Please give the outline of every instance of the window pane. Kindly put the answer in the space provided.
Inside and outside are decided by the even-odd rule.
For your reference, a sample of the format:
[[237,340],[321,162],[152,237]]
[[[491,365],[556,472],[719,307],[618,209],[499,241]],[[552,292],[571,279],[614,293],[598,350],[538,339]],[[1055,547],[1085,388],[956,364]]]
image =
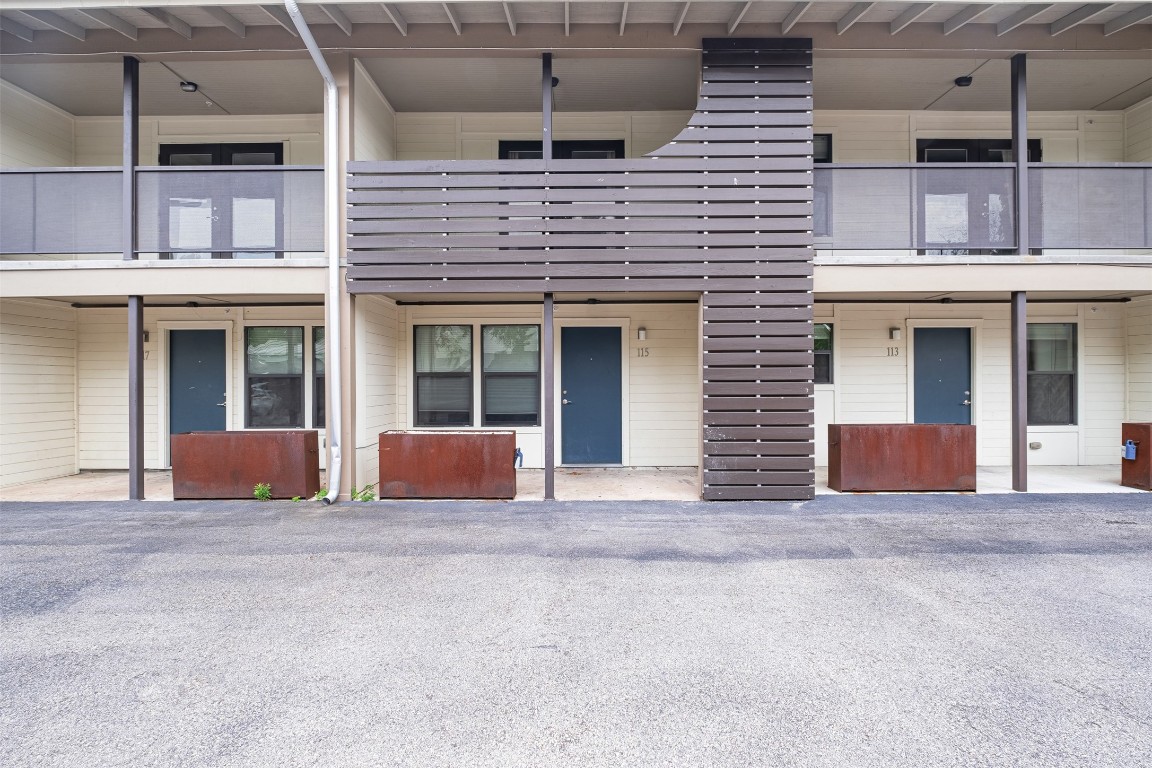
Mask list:
[[1028,424],[1033,425],[1067,425],[1074,424],[1074,397],[1073,374],[1051,374],[1042,373],[1028,375]]
[[823,353],[817,352],[814,357],[814,383],[821,384],[826,384],[831,383],[831,355],[828,353]]
[[522,376],[514,375],[489,376],[485,380],[485,401],[484,424],[509,424],[534,425],[539,423],[539,380],[535,374]]
[[539,370],[539,327],[534,325],[509,325],[505,326],[484,326],[483,331],[483,371],[487,373],[494,372],[535,372]]
[[325,349],[324,345],[325,337],[325,327],[313,327],[313,373],[314,377],[313,400],[314,407],[313,422],[313,428],[323,429],[326,425],[325,392]]
[[1075,325],[1068,323],[1044,323],[1042,324],[1028,324],[1028,372],[1075,372]]
[[249,327],[247,331],[247,362],[249,375],[272,374],[289,374],[300,375],[303,371],[303,327]]
[[832,326],[829,324],[822,324],[818,323],[813,326],[814,346],[814,350],[832,350]]
[[471,376],[417,376],[417,425],[423,426],[446,425],[471,425]]
[[248,381],[249,411],[249,427],[303,427],[302,414],[301,379],[297,377],[269,377],[251,376]]
[[416,373],[470,372],[472,365],[471,326],[445,325],[447,326],[416,326],[414,330],[415,362]]
[[313,327],[313,358],[314,374],[321,377],[325,372],[325,327]]

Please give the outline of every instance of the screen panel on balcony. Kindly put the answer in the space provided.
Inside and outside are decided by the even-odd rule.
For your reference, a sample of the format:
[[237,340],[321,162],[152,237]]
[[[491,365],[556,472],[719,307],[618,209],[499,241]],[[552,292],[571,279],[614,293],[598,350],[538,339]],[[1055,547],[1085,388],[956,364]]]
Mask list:
[[0,175],[0,253],[9,256],[27,255],[33,256],[100,255],[121,253],[122,206],[121,175],[119,171],[78,170],[74,171],[6,171]]

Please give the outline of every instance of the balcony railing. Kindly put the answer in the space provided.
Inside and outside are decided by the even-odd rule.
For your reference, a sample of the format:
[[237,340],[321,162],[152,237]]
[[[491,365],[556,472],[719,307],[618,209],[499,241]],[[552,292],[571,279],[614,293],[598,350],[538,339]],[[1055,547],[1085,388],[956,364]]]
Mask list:
[[[317,167],[217,166],[209,167],[147,167],[137,169],[136,253],[140,259],[186,260],[207,259],[274,259],[315,256],[323,251],[323,170]],[[0,231],[0,255],[6,260],[113,259],[123,255],[121,171],[117,168],[60,168],[52,169],[16,169],[0,171],[0,193],[3,215]]]
[[[1016,204],[1013,166],[1002,164],[836,164],[815,167],[813,231],[818,251],[846,252],[850,260],[855,252],[896,252],[930,261],[934,258],[1017,254],[1014,214]],[[1029,229],[1031,253],[1078,258],[1099,251],[1106,257],[1152,249],[1152,164],[1030,164]]]

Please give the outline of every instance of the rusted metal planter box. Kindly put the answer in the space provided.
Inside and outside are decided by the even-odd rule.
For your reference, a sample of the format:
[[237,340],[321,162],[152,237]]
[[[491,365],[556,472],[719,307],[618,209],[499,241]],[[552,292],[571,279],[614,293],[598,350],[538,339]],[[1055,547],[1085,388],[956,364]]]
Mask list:
[[171,436],[171,448],[174,499],[252,499],[255,484],[269,483],[273,498],[313,497],[320,488],[318,433],[314,430],[260,431],[229,431],[195,432]]
[[829,487],[837,491],[976,491],[976,427],[971,425],[925,424],[872,424],[846,425],[830,424],[829,429]]
[[516,446],[515,431],[466,432],[416,431],[389,431],[379,435],[380,498],[470,498],[513,499],[516,493],[516,478],[514,462]]
[[1136,458],[1133,460],[1121,459],[1121,482],[1123,486],[1146,490],[1152,490],[1152,421],[1144,423],[1123,423],[1121,439],[1122,445],[1131,439],[1136,445]]

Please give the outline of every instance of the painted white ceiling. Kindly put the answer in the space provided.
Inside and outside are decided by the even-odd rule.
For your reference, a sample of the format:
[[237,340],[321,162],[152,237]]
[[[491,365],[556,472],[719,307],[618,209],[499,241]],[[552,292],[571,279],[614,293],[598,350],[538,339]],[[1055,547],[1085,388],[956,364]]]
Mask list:
[[[823,110],[918,110],[995,111],[1009,108],[1009,64],[1004,59],[837,58],[817,57],[814,67],[815,108]],[[141,110],[145,116],[243,114],[310,114],[322,111],[321,79],[308,59],[273,60],[143,62]],[[486,58],[435,58],[411,56],[360,60],[397,112],[473,111],[486,112],[537,111],[540,107],[540,62],[536,57]],[[647,58],[596,58],[557,54],[553,72],[561,81],[555,92],[556,111],[634,111],[691,109],[695,103],[699,65],[694,55]],[[1122,110],[1152,95],[1152,59],[1060,59],[1038,58],[1029,60],[1029,106],[1031,111]],[[121,66],[113,63],[39,63],[7,60],[0,64],[0,77],[77,116],[121,114]],[[178,88],[181,79],[197,82],[200,91],[189,95]],[[959,89],[952,81],[964,74],[973,74],[973,86]]]

